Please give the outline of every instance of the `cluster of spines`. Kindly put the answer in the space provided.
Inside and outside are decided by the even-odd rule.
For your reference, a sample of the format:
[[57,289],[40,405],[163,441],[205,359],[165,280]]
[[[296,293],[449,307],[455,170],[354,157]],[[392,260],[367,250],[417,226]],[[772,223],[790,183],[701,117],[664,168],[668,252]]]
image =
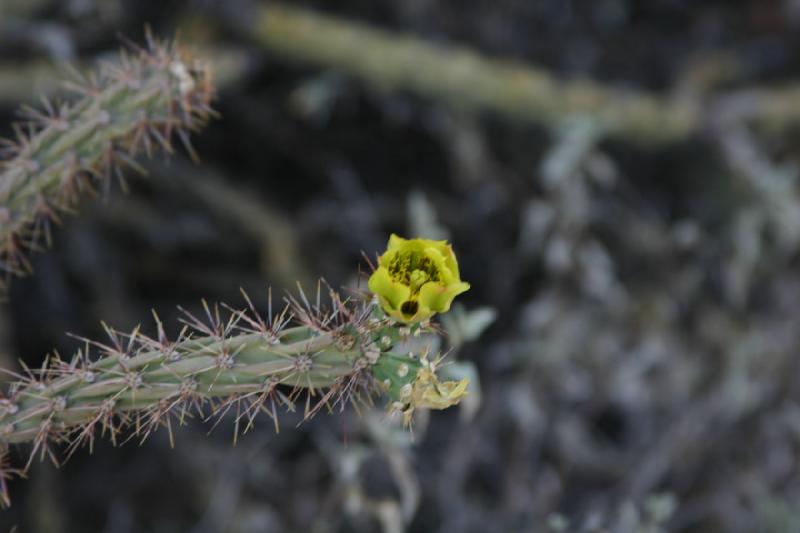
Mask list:
[[[156,315],[156,336],[147,336],[138,329],[125,334],[106,326],[108,341],[81,340],[86,344],[68,361],[52,355],[38,370],[25,369],[0,402],[0,446],[6,449],[11,443],[30,442],[32,446],[29,462],[22,471],[0,470],[0,501],[7,500],[2,479],[12,473],[24,473],[35,456],[59,462],[53,444],[65,445],[67,458],[83,445],[91,448],[97,436],[107,436],[115,445],[131,439],[145,440],[156,428],[165,427],[172,442],[174,424],[181,425],[189,418],[216,419],[213,428],[229,413],[233,414],[234,437],[251,429],[258,413],[265,413],[278,428],[278,408],[293,410],[305,392],[304,418],[309,418],[321,410],[343,409],[346,405],[371,406],[376,393],[383,392],[396,402],[401,399],[395,392],[404,386],[411,388],[422,354],[390,354],[396,342],[411,331],[381,316],[369,298],[344,300],[333,290],[328,291],[328,304],[321,305],[319,287],[316,302],[310,302],[301,291],[299,298],[290,298],[281,312],[273,316],[271,304],[266,316],[260,316],[247,295],[245,309],[204,305],[205,317],[201,318],[182,309],[184,326],[176,339],[168,340],[161,322]],[[390,387],[384,378],[390,374],[398,377]]]
[[128,166],[142,172],[134,158],[142,152],[150,156],[158,150],[173,153],[172,139],[178,137],[192,157],[196,157],[189,140],[189,133],[203,125],[214,113],[210,106],[213,90],[209,67],[193,58],[175,42],[161,43],[148,36],[147,48],[132,47],[130,52],[122,51],[119,62],[102,64],[98,72],[87,76],[73,73],[73,80],[66,83],[64,87],[78,97],[71,103],[56,104],[43,99],[42,109],[23,108],[23,121],[15,125],[15,138],[4,141],[0,156],[0,293],[6,288],[11,276],[27,274],[31,269],[28,253],[49,245],[52,223],[59,223],[63,215],[73,212],[81,195],[106,189],[114,175],[125,185],[121,169]]

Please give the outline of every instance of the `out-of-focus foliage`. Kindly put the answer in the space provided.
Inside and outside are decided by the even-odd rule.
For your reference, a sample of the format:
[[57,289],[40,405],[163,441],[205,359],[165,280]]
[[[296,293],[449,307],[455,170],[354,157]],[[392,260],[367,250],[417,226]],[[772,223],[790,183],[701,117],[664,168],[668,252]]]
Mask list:
[[[434,43],[458,43],[491,58],[515,58],[559,79],[587,78],[610,90],[646,90],[703,114],[696,133],[677,142],[645,147],[628,138],[612,138],[592,116],[568,115],[543,125],[510,121],[425,95],[372,86],[342,72],[306,65],[261,45],[242,29],[265,4],[243,0],[146,2],[85,0],[1,2],[0,41],[0,127],[9,135],[13,111],[36,84],[41,66],[66,57],[88,64],[118,47],[117,33],[137,40],[146,22],[165,37],[180,27],[183,39],[219,52],[228,74],[215,104],[222,116],[194,142],[204,164],[197,168],[177,155],[169,165],[150,165],[151,180],[133,180],[128,196],[113,190],[105,201],[88,203],[60,231],[53,251],[35,256],[36,276],[14,284],[2,316],[0,348],[8,368],[18,356],[34,367],[53,346],[68,354],[77,344],[64,330],[96,338],[101,318],[119,329],[131,328],[154,307],[166,322],[176,303],[186,306],[204,296],[233,301],[241,286],[254,295],[271,283],[274,293],[318,271],[334,286],[358,284],[353,265],[382,251],[389,231],[451,241],[458,251],[461,274],[472,286],[441,326],[451,334],[442,349],[453,348],[450,380],[479,377],[480,391],[457,410],[419,417],[412,437],[372,413],[340,419],[318,418],[278,435],[255,430],[233,448],[225,431],[206,436],[202,423],[184,428],[173,451],[165,436],[117,450],[101,444],[92,457],[76,457],[57,473],[42,463],[16,491],[15,504],[0,522],[35,531],[186,531],[451,532],[520,531],[707,532],[794,531],[800,519],[800,387],[800,316],[798,146],[796,128],[773,129],[735,117],[756,107],[788,122],[795,110],[763,99],[764,90],[797,83],[800,12],[794,0],[636,2],[632,0],[509,2],[303,2],[303,6]],[[742,89],[734,101],[715,98]],[[284,428],[300,421],[289,413]]]

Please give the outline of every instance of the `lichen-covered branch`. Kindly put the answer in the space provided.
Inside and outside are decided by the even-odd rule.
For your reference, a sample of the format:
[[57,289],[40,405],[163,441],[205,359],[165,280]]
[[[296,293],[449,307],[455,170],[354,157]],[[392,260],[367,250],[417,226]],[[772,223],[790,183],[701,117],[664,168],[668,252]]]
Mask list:
[[295,60],[338,69],[360,77],[379,88],[409,90],[464,108],[494,112],[516,121],[556,125],[566,116],[576,114],[592,116],[605,128],[608,134],[646,142],[666,142],[682,139],[699,128],[699,115],[688,100],[667,100],[640,92],[609,89],[590,80],[560,82],[544,71],[518,61],[488,58],[466,48],[437,46],[408,35],[400,35],[298,8],[271,3],[262,8],[251,29],[255,38],[269,50]]
[[60,105],[45,101],[42,109],[25,109],[27,121],[16,126],[16,139],[7,142],[0,165],[0,292],[11,277],[31,271],[27,253],[50,241],[50,223],[59,221],[64,214],[72,212],[82,194],[106,187],[112,175],[122,179],[121,167],[139,168],[134,159],[140,152],[149,155],[158,150],[172,152],[172,138],[177,137],[192,154],[188,133],[202,126],[212,114],[210,103],[213,93],[210,72],[206,64],[194,58],[174,43],[159,43],[151,39],[148,48],[122,54],[117,64],[104,64],[98,73],[87,77],[77,75],[67,86],[80,97],[72,103]]
[[32,93],[39,94],[54,94],[60,85],[56,73],[57,69],[51,63],[41,60],[36,60],[20,64],[0,64],[0,101],[24,101],[31,98]]
[[412,91],[458,108],[495,113],[511,121],[539,124],[550,127],[560,125],[567,116],[580,115],[593,120],[606,136],[619,138],[632,143],[655,145],[682,141],[709,132],[708,124],[729,120],[745,120],[770,129],[786,128],[800,123],[800,88],[797,84],[780,87],[751,87],[720,94],[675,92],[674,96],[663,96],[632,89],[624,89],[588,79],[560,80],[547,71],[519,61],[488,57],[465,47],[436,45],[410,35],[391,32],[297,7],[271,3],[261,7],[258,16],[250,18],[249,31],[260,44],[273,53],[291,60],[339,70],[360,78],[380,89]]

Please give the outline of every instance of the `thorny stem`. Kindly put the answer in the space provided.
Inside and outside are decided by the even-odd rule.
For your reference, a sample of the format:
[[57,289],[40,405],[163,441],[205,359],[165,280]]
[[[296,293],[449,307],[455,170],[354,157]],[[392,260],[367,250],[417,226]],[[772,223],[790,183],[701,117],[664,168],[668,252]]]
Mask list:
[[[38,384],[21,389],[18,395],[19,401],[6,407],[0,421],[3,435],[0,439],[9,442],[27,441],[38,432],[44,418],[56,425],[62,422],[77,424],[93,409],[99,409],[101,403],[110,399],[116,402],[116,409],[125,411],[140,409],[153,403],[180,395],[182,387],[189,386],[198,398],[214,398],[233,394],[257,392],[264,388],[266,378],[276,378],[271,382],[310,388],[331,387],[338,377],[352,372],[354,362],[361,354],[357,351],[342,352],[335,349],[331,335],[309,336],[308,341],[273,345],[257,334],[239,334],[217,342],[209,338],[185,341],[173,347],[169,354],[157,349],[128,358],[115,356],[86,367],[84,371],[64,376],[43,387]],[[9,410],[17,411],[9,417]]]
[[210,107],[213,91],[209,69],[174,43],[160,43],[149,37],[148,48],[122,54],[118,64],[103,64],[98,73],[85,77],[76,74],[77,79],[66,86],[79,96],[71,105],[43,101],[43,110],[25,108],[26,122],[16,125],[16,139],[7,141],[0,164],[0,292],[4,289],[12,275],[23,275],[31,269],[26,253],[50,242],[50,223],[60,221],[62,216],[73,211],[81,194],[107,187],[112,174],[122,181],[121,166],[142,170],[133,158],[141,152],[151,155],[158,150],[173,153],[171,139],[176,135],[194,157],[194,152],[189,142],[189,132],[196,130],[214,114]]
[[[427,329],[418,325],[411,328],[394,323],[369,299],[345,302],[331,289],[329,309],[311,303],[290,298],[288,307],[276,317],[259,317],[248,298],[248,310],[237,310],[205,305],[204,320],[183,310],[185,327],[176,341],[168,341],[160,320],[156,317],[158,334],[154,339],[137,330],[123,334],[106,326],[108,342],[85,340],[85,346],[68,362],[52,356],[38,371],[27,369],[11,387],[8,396],[0,399],[0,446],[32,441],[31,459],[36,455],[57,459],[49,444],[66,443],[69,456],[84,443],[91,447],[98,430],[116,443],[121,430],[128,427],[130,436],[144,439],[155,429],[166,426],[172,439],[172,421],[179,425],[193,415],[221,420],[226,413],[234,413],[236,433],[249,431],[259,411],[267,414],[277,426],[279,406],[292,410],[305,390],[305,418],[323,410],[343,409],[346,404],[370,405],[375,392],[389,397],[391,410],[402,412],[407,423],[415,407],[444,408],[459,402],[467,383],[439,382],[435,377],[436,365],[425,351],[409,351],[403,340]],[[6,498],[0,485],[0,500]]]

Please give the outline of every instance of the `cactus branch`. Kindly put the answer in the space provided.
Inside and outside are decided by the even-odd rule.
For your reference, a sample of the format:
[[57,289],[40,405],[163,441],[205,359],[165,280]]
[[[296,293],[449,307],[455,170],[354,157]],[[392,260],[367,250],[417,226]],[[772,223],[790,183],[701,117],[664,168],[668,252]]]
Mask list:
[[147,48],[121,53],[120,62],[103,64],[98,73],[85,77],[76,73],[66,87],[78,96],[72,104],[56,104],[44,99],[42,109],[24,108],[24,122],[15,126],[16,139],[5,141],[0,168],[0,292],[6,287],[11,276],[26,274],[32,269],[27,253],[50,243],[51,224],[60,222],[62,215],[73,212],[81,194],[107,188],[112,175],[123,181],[121,169],[127,167],[142,171],[134,158],[143,151],[150,157],[157,149],[172,154],[172,138],[177,137],[194,157],[194,152],[189,141],[189,132],[196,130],[213,114],[210,103],[213,93],[209,69],[205,64],[194,59],[175,43],[160,43],[149,37]]
[[435,378],[436,362],[429,361],[427,353],[404,348],[404,338],[423,334],[426,326],[402,327],[386,317],[370,298],[345,301],[334,290],[328,290],[329,305],[321,305],[321,284],[313,304],[301,292],[301,298],[290,298],[282,313],[260,317],[248,297],[244,310],[204,304],[203,318],[182,309],[184,326],[176,339],[168,340],[161,322],[156,315],[156,334],[153,338],[136,329],[126,334],[105,326],[108,340],[101,342],[82,338],[85,344],[68,362],[54,355],[38,370],[25,369],[0,402],[0,445],[32,442],[30,461],[37,456],[58,462],[52,444],[66,444],[68,457],[83,445],[91,447],[98,433],[119,444],[123,428],[129,430],[126,438],[146,439],[156,428],[166,427],[172,440],[173,427],[195,416],[205,420],[217,417],[217,424],[228,413],[234,413],[235,436],[250,429],[258,412],[267,414],[278,429],[278,408],[293,409],[305,394],[305,419],[322,410],[342,409],[348,404],[371,404],[374,394],[383,393],[390,399],[390,409],[403,413],[407,424],[415,407],[443,408],[459,402],[467,383],[441,383]]

